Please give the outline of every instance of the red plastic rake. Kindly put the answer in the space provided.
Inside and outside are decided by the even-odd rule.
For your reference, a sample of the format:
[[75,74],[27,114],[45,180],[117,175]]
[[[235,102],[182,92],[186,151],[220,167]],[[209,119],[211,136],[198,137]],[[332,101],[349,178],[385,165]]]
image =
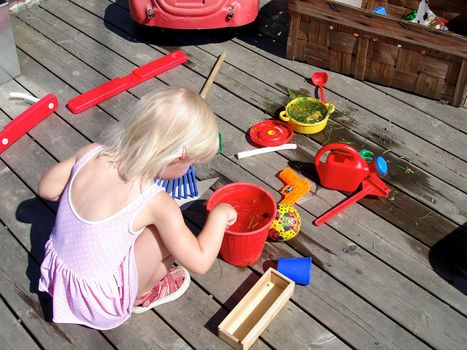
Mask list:
[[375,173],[372,173],[362,181],[362,189],[351,197],[350,197],[333,208],[315,220],[314,223],[317,227],[322,224],[348,207],[364,197],[368,195],[378,196],[383,197],[387,197],[391,191],[386,185]]

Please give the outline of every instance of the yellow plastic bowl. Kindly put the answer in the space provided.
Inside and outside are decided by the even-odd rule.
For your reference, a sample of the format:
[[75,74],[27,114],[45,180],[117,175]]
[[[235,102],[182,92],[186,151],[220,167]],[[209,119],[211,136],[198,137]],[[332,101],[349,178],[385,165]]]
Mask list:
[[[330,115],[334,112],[335,108],[333,104],[328,103],[324,103],[317,99],[310,97],[300,97],[294,99],[288,103],[284,111],[280,112],[280,119],[290,124],[295,131],[302,134],[314,134],[319,132],[323,130],[326,126]],[[316,123],[303,123],[296,120],[291,117],[288,113],[290,106],[305,98],[317,103],[319,103],[323,105],[326,111],[325,118],[320,121]]]

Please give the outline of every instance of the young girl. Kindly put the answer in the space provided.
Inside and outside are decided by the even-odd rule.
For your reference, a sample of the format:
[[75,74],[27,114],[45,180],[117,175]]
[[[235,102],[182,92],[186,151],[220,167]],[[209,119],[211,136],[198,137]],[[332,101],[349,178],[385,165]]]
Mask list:
[[[45,257],[41,267],[40,290],[48,292],[53,298],[53,322],[83,324],[98,329],[109,329],[118,326],[132,315],[180,297],[188,287],[190,279],[187,269],[197,274],[205,274],[213,263],[220,249],[225,229],[236,221],[236,211],[229,204],[220,204],[211,211],[204,227],[196,238],[186,225],[177,203],[152,179],[175,179],[181,177],[191,164],[208,162],[218,150],[218,130],[214,115],[206,103],[199,95],[182,88],[168,88],[146,95],[138,102],[133,113],[111,129],[102,145],[92,144],[83,148],[70,158],[54,166],[43,175],[39,185],[39,195],[48,200],[60,200],[55,226],[45,248]],[[185,267],[174,267],[175,260]]]

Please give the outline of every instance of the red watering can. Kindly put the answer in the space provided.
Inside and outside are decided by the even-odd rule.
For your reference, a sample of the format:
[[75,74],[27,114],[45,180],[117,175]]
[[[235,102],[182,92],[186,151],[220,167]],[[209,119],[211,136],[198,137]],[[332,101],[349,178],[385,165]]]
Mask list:
[[[319,177],[321,185],[331,189],[347,192],[354,192],[362,182],[366,178],[372,173],[378,173],[384,175],[387,171],[387,164],[383,157],[376,157],[374,161],[369,163],[362,157],[356,149],[347,144],[333,143],[322,147],[317,153],[315,157],[315,164]],[[330,152],[324,162],[320,162],[322,157],[326,152]]]
[[[353,192],[362,184],[361,190],[357,192],[315,220],[314,224],[318,226],[325,222],[365,196],[369,195],[381,197],[387,197],[391,191],[381,179],[376,174],[384,175],[387,171],[387,164],[383,157],[376,157],[374,161],[368,162],[350,145],[336,143],[327,145],[320,149],[315,156],[315,164],[321,183],[324,187],[347,192]],[[325,161],[321,163],[321,157],[327,152],[329,152]]]

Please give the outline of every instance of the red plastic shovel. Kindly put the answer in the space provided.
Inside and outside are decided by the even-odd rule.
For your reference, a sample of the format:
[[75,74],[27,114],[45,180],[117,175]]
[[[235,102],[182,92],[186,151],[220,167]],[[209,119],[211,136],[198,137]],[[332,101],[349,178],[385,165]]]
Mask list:
[[333,208],[315,220],[314,223],[317,227],[322,224],[348,207],[364,197],[368,195],[378,196],[383,197],[387,197],[391,191],[387,186],[375,173],[372,173],[362,181],[362,189],[354,195],[350,197]]
[[312,82],[315,86],[319,87],[320,93],[320,98],[323,103],[326,103],[325,97],[324,90],[323,86],[327,83],[328,79],[328,76],[326,72],[314,72],[311,77]]

